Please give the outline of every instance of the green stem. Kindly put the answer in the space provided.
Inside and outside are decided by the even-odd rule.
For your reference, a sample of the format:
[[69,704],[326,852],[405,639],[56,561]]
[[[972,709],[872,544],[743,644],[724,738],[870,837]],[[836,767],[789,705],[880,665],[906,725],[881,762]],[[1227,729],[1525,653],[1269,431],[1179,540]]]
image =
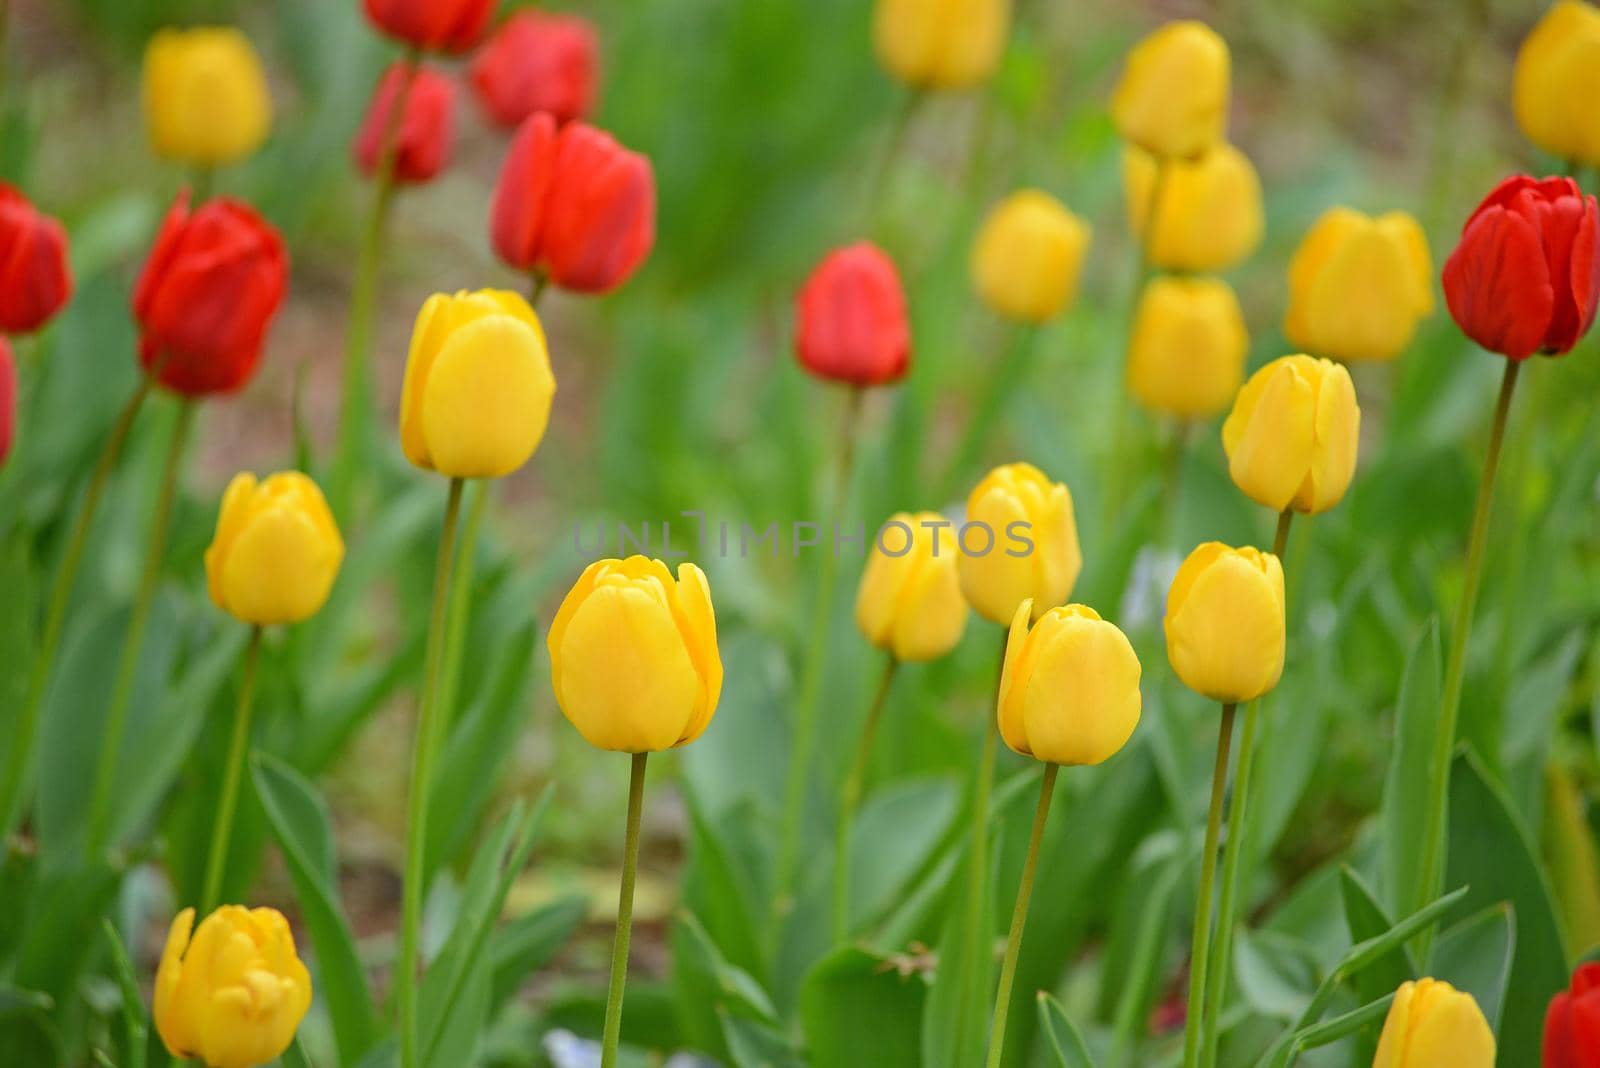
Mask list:
[[162,573],[168,531],[179,478],[183,451],[194,416],[194,403],[186,400],[181,405],[171,437],[160,484],[145,561],[101,735],[87,823],[87,857],[94,858],[106,843],[111,798],[146,626]]
[[[967,911],[963,927],[967,937],[963,958],[970,968],[985,955],[991,920],[986,910],[986,883],[989,873],[989,851],[988,828],[990,802],[998,745],[997,708],[1010,629],[1002,624],[1000,628],[999,655],[992,708],[983,720],[983,740],[974,791],[972,825],[970,830]],[[989,994],[987,989],[966,989],[963,1004],[978,1002]],[[985,968],[972,968],[962,980],[970,985],[988,974]],[[951,1048],[964,1051],[969,1045],[959,1032]],[[961,1014],[958,1023],[966,1018]]]
[[441,687],[442,707],[455,710],[458,691],[461,665],[470,618],[471,600],[475,573],[476,547],[491,495],[491,483],[484,479],[470,491],[471,500],[467,508],[465,524],[462,529],[456,571],[449,602]]
[[1025,861],[1014,909],[997,992],[991,1029],[987,1062],[988,1068],[1000,1068],[1005,1044],[1005,1031],[1010,999],[1043,836],[1059,765],[1049,762],[1045,767]]
[[87,535],[109,477],[137,415],[153,386],[153,379],[143,375],[115,422],[93,471],[54,582],[38,651],[31,669],[25,700],[13,731],[4,771],[0,775],[0,841],[9,835],[21,821],[34,742],[45,693],[62,634],[75,578],[87,540]]
[[418,1041],[418,965],[428,807],[432,770],[438,744],[440,711],[437,695],[443,650],[446,610],[449,600],[463,480],[451,479],[438,550],[424,668],[408,797],[407,842],[402,900],[400,951],[395,980],[399,1010],[401,1058],[402,1068],[416,1068]]
[[1035,324],[1021,324],[1015,330],[1007,353],[998,366],[990,368],[983,393],[968,422],[961,440],[954,454],[944,482],[943,498],[952,496],[979,461],[1011,396],[1019,386],[1025,386],[1029,377],[1040,331]]
[[648,752],[633,753],[631,770],[623,865],[620,882],[617,918],[606,1007],[602,1049],[602,1068],[614,1068],[617,1058],[630,943],[634,893],[637,869],[645,772]]
[[1174,424],[1164,466],[1162,501],[1162,518],[1170,536],[1175,533],[1177,506],[1180,494],[1184,460],[1187,452],[1188,440],[1193,427],[1192,420],[1181,418]]
[[865,776],[874,739],[899,661],[891,652],[887,659],[869,708],[854,760],[843,787],[837,825],[834,882],[834,942],[839,943],[846,941],[849,931],[850,831],[863,791]]
[[252,627],[245,655],[241,685],[231,734],[224,780],[219,800],[205,872],[199,914],[202,918],[209,915],[219,902],[223,870],[228,851],[249,739],[263,627],[256,625]]
[[199,166],[194,170],[191,180],[192,197],[196,204],[203,203],[212,197],[215,184],[215,169],[209,166]]
[[1184,1068],[1195,1068],[1198,1064],[1200,1029],[1206,988],[1217,848],[1227,776],[1233,726],[1237,704],[1223,703],[1208,817],[1202,853],[1199,892],[1197,900],[1192,943],[1190,982],[1185,1025]]
[[891,119],[889,128],[877,158],[872,166],[866,186],[863,229],[869,229],[873,217],[878,213],[887,184],[887,179],[899,154],[913,118],[924,98],[922,90],[910,90],[900,101]]

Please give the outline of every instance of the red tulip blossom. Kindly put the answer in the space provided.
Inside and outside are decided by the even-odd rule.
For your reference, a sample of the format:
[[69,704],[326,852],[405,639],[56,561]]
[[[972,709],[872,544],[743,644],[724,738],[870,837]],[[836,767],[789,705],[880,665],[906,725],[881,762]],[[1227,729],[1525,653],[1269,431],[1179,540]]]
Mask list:
[[1544,1028],[1542,1068],[1600,1068],[1600,962],[1590,962],[1580,966],[1573,975],[1569,990],[1557,993],[1548,1006]]
[[67,237],[59,221],[39,212],[18,190],[0,182],[0,330],[15,334],[30,333],[45,324],[69,299],[73,286],[67,255]]
[[[421,183],[432,179],[448,164],[454,145],[455,87],[451,80],[436,70],[420,66],[413,72],[405,60],[392,64],[380,81],[353,146],[353,154],[358,167],[371,178],[381,166],[385,136],[393,138],[394,177],[400,182]],[[399,97],[404,99],[404,115],[396,126],[392,117]]]
[[513,15],[476,54],[470,69],[471,84],[492,122],[513,128],[535,112],[549,112],[561,124],[585,117],[592,107],[598,78],[598,37],[591,23],[579,16],[546,14],[529,10]]
[[0,465],[4,464],[13,444],[15,433],[17,398],[17,375],[12,349],[4,337],[0,337]]
[[864,386],[891,383],[904,376],[910,360],[910,333],[905,296],[895,264],[882,250],[867,241],[837,249],[824,258],[800,290],[797,301],[796,351],[801,366],[815,376]]
[[460,52],[471,48],[484,32],[497,5],[497,0],[364,0],[367,17],[384,33],[423,50],[450,52]]

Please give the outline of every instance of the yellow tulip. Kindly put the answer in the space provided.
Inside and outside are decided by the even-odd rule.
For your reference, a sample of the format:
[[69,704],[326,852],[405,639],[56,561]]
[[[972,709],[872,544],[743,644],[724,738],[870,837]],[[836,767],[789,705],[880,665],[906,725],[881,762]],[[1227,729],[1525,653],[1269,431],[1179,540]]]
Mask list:
[[967,500],[965,524],[982,524],[992,538],[992,545],[977,532],[965,541],[957,562],[961,588],[969,604],[983,617],[1003,625],[1008,624],[1020,603],[1031,598],[1035,617],[1068,600],[1082,564],[1072,499],[1066,485],[1051,482],[1038,468],[1024,462],[995,467],[974,489]]
[[1146,409],[1183,418],[1208,418],[1224,410],[1240,387],[1249,341],[1243,315],[1234,292],[1226,283],[1216,278],[1160,276],[1147,283],[1139,303],[1129,347],[1127,377],[1131,392]]
[[544,435],[556,386],[540,321],[525,299],[509,291],[483,290],[431,296],[421,309],[414,328],[402,390],[400,429],[403,451],[413,464],[453,478],[499,477],[517,470],[533,453]]
[[638,753],[662,750],[690,743],[706,729],[717,707],[723,676],[709,587],[703,571],[691,562],[680,565],[676,579],[661,561],[634,555],[624,560],[608,559],[591,563],[565,597],[550,627],[547,640],[552,663],[552,684],[560,708],[588,743],[600,749]]
[[1140,661],[1124,633],[1086,606],[1075,604],[1049,609],[1030,630],[1031,603],[1023,601],[1011,622],[998,696],[998,725],[1002,737],[1015,752],[1052,764],[1092,765],[1101,763],[1120,750],[1130,738],[1141,716]]
[[1167,161],[1155,210],[1155,234],[1144,236],[1158,169],[1154,157],[1132,146],[1123,151],[1123,182],[1130,231],[1145,244],[1147,258],[1152,265],[1171,270],[1210,272],[1227,270],[1252,254],[1261,242],[1264,226],[1261,185],[1253,164],[1240,150],[1229,144],[1221,144],[1195,159]]
[[209,593],[215,605],[242,621],[259,625],[299,622],[316,613],[326,601],[343,558],[344,546],[332,515],[317,484],[300,472],[281,472],[259,483],[253,474],[246,472],[234,476],[224,495],[213,540],[204,557]]
[[971,257],[971,278],[980,298],[999,315],[1022,322],[1044,323],[1061,313],[1076,297],[1082,264],[1091,238],[1091,226],[1046,192],[1026,188],[1010,195],[989,214],[978,234]]
[[161,156],[199,167],[222,166],[253,154],[269,133],[272,116],[271,97],[258,55],[246,37],[235,28],[205,27],[189,29],[162,29],[152,37],[145,52],[143,74],[143,105],[148,136],[153,150]]
[[1372,1068],[1493,1068],[1496,1058],[1496,1041],[1482,1012],[1472,995],[1455,990],[1449,983],[1428,978],[1404,982],[1397,991],[1388,1011]]
[[292,933],[283,915],[274,909],[224,905],[208,916],[194,932],[195,909],[183,909],[172,923],[155,981],[153,1017],[160,1036],[174,1058],[196,1060],[212,1068],[252,1068],[275,1061],[288,1047],[312,1000],[311,976],[296,954]]
[[960,589],[957,569],[958,547],[955,532],[945,518],[935,512],[901,513],[894,514],[882,529],[871,552],[858,589],[855,610],[856,623],[868,641],[903,661],[926,661],[943,656],[960,641],[969,611]]
[[1255,372],[1242,388],[1223,426],[1222,437],[1232,479],[1248,497],[1277,512],[1289,508],[1309,515],[1323,512],[1340,502],[1355,472],[1359,440],[1360,412],[1350,374],[1341,364],[1304,355],[1289,355],[1273,361]]
[[1176,159],[1198,156],[1221,141],[1225,133],[1230,81],[1230,55],[1225,41],[1202,22],[1185,20],[1167,23],[1142,39],[1130,51],[1110,104],[1113,121],[1123,139],[1157,156]]
[[1289,305],[1284,327],[1289,343],[1311,353],[1347,361],[1385,361],[1395,359],[1409,345],[1419,320],[1433,311],[1432,266],[1425,235],[1416,220],[1405,212],[1391,212],[1375,218],[1342,206],[1327,210],[1307,234],[1293,256],[1289,269]]
[[1010,27],[1010,0],[878,0],[873,19],[873,41],[880,63],[894,77],[912,87],[930,89],[958,89],[981,83],[993,73],[1004,51]]
[[1513,105],[1517,121],[1530,141],[1562,160],[1578,165],[1600,166],[1600,112],[1595,105],[1600,99],[1600,7],[1577,0],[1560,0],[1549,8],[1522,44],[1514,66]]
[[1199,545],[1180,566],[1168,593],[1164,626],[1168,655],[1176,674],[1190,689],[1223,703],[1250,701],[1275,687],[1281,675],[1285,651],[1285,592],[1282,568],[1278,557],[1249,547],[1235,549],[1216,541]]

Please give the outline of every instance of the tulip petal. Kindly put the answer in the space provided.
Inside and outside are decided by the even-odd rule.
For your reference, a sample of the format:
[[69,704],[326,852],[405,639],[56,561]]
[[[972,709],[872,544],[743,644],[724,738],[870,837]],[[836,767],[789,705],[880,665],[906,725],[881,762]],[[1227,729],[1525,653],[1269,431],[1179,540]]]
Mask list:
[[1465,333],[1482,347],[1518,360],[1531,355],[1543,345],[1555,307],[1554,290],[1539,233],[1527,218],[1495,205],[1481,212],[1470,222],[1459,245],[1445,264],[1443,279],[1449,311]]

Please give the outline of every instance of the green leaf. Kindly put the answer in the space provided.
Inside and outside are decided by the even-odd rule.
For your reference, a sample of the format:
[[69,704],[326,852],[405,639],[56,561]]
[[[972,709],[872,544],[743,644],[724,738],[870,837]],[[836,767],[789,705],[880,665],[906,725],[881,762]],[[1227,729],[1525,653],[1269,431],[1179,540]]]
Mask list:
[[499,1006],[516,993],[526,978],[547,963],[582,924],[587,915],[588,903],[583,895],[572,895],[550,903],[510,922],[497,934],[492,945],[492,967],[491,1008]]
[[762,974],[764,961],[757,917],[760,899],[755,889],[751,855],[738,848],[737,829],[754,822],[754,815],[747,803],[733,806],[714,822],[706,817],[695,793],[686,794],[690,823],[688,859],[682,878],[682,902],[702,921],[708,936],[727,960],[753,974]]
[[810,1064],[817,1068],[853,1068],[864,1063],[913,1067],[922,1064],[920,1025],[929,985],[920,972],[899,970],[893,960],[859,948],[847,946],[834,950],[815,965],[803,981],[800,996],[800,1016],[806,1037]]
[[975,857],[969,847],[948,888],[944,920],[938,944],[938,965],[922,1018],[922,1062],[930,1068],[955,1068],[982,1063],[994,992],[993,857]]
[[692,913],[681,911],[675,917],[671,931],[673,977],[672,988],[681,1028],[689,1044],[725,1060],[729,1054],[726,1036],[718,1014],[723,1012],[773,1025],[778,1023],[777,1013],[768,994],[753,977],[724,958],[701,923]]
[[[1378,936],[1394,926],[1373,892],[1353,869],[1344,864],[1340,871],[1340,882],[1347,923],[1353,944]],[[1362,1003],[1372,1001],[1392,992],[1403,982],[1418,977],[1418,969],[1403,945],[1379,958],[1368,968],[1353,978],[1353,984]]]
[[148,1036],[147,1018],[137,979],[117,930],[110,920],[101,921],[111,959],[115,978],[119,985],[126,1042],[126,1055],[125,1068],[145,1068]]
[[717,1013],[733,1066],[737,1068],[805,1068],[808,1062],[793,1048],[780,1029],[772,1025],[733,1014],[724,1009],[718,1009]]
[[1516,933],[1515,915],[1509,905],[1503,903],[1490,907],[1442,932],[1438,940],[1431,970],[1433,977],[1449,982],[1458,989],[1473,995],[1493,1030],[1498,1031],[1515,951]]
[[863,922],[883,912],[902,899],[905,886],[925,864],[956,816],[959,800],[957,787],[949,779],[897,781],[873,793],[862,807],[851,832],[850,930],[857,930]]
[[1080,1033],[1068,1017],[1064,1008],[1057,999],[1047,992],[1041,991],[1036,995],[1041,1028],[1045,1036],[1048,1050],[1053,1056],[1055,1068],[1094,1068],[1094,1062]]
[[1396,705],[1394,738],[1380,814],[1383,885],[1390,910],[1402,912],[1419,908],[1426,883],[1421,867],[1429,796],[1428,777],[1422,771],[1427,767],[1435,740],[1440,688],[1440,646],[1437,620],[1431,618],[1410,652]]

